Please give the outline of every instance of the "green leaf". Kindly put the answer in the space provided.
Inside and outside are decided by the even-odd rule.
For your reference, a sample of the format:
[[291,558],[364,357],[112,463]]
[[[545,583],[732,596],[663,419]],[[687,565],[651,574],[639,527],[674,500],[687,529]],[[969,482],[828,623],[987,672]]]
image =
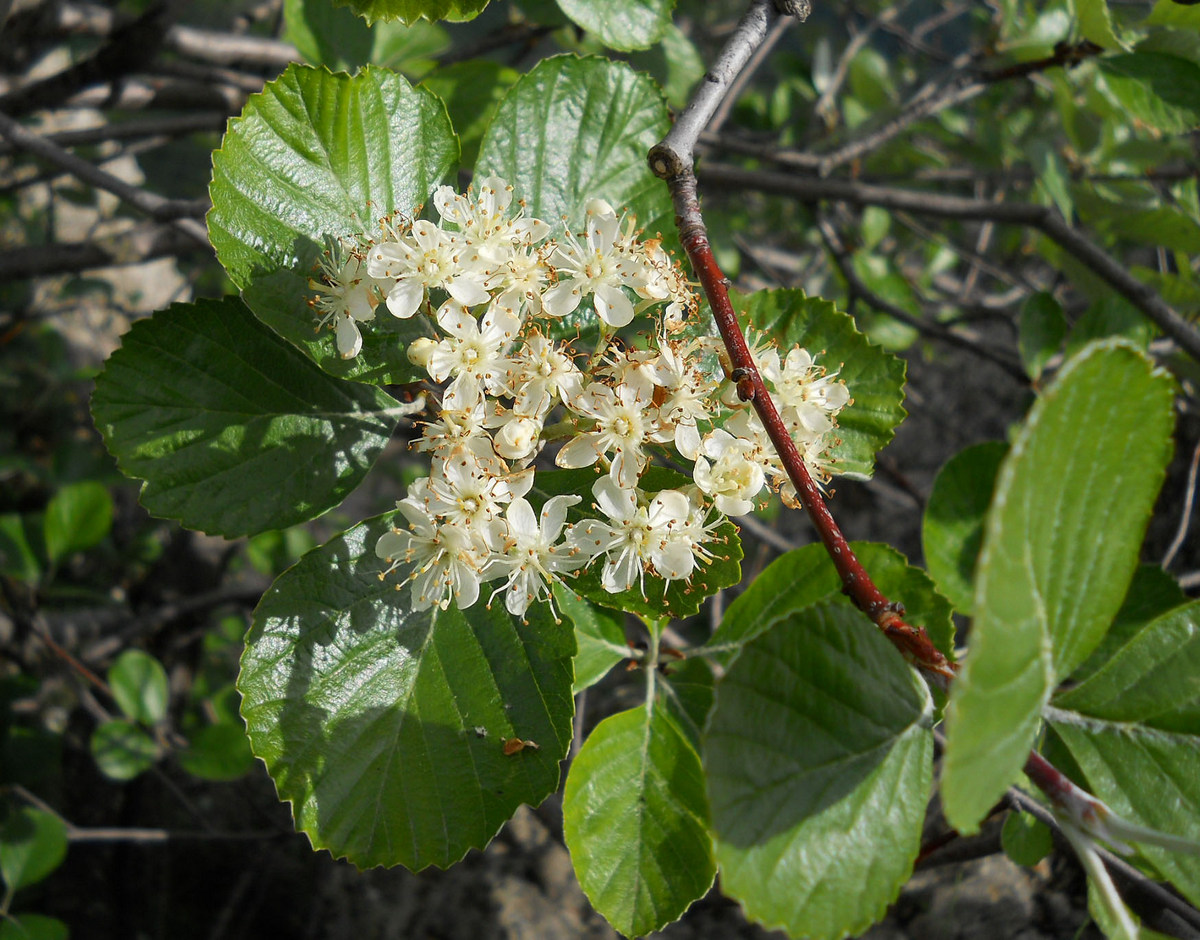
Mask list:
[[121,711],[131,720],[149,725],[155,724],[166,717],[168,702],[168,679],[165,669],[155,658],[140,650],[128,649],[121,654],[108,671],[107,678],[113,697]]
[[111,779],[121,781],[131,780],[152,766],[162,754],[159,745],[147,732],[137,725],[124,719],[114,719],[101,724],[92,735],[90,745],[93,758],[102,772]]
[[1147,25],[1155,25],[1170,26],[1193,30],[1200,31],[1200,10],[1194,6],[1182,4],[1175,0],[1157,0],[1152,10],[1143,22]]
[[938,473],[923,516],[922,541],[928,571],[939,591],[949,599],[957,610],[970,616],[973,612],[975,569],[983,536],[985,516],[991,500],[997,473],[1008,448],[1005,442],[991,441],[968,447],[951,458]]
[[927,688],[871,622],[844,602],[830,600],[802,610],[749,644],[719,683],[703,749],[722,890],[741,902],[751,920],[815,940],[856,934],[880,918],[910,874],[917,852],[932,778],[932,702]]
[[560,611],[574,625],[577,651],[574,661],[573,694],[577,694],[602,679],[615,664],[629,657],[630,651],[626,641],[622,615],[610,609],[598,606],[575,594],[571,588],[559,583],[553,586],[554,599]]
[[[679,619],[696,614],[705,598],[740,581],[742,550],[736,527],[727,520],[714,531],[712,540],[703,544],[715,556],[705,564],[700,562],[689,581],[680,580],[666,581],[654,574],[645,574],[640,586],[621,593],[608,593],[600,583],[605,559],[600,558],[566,584],[570,589],[598,605],[657,619],[664,616]],[[603,513],[592,504],[592,486],[599,476],[592,467],[575,470],[541,470],[537,473],[531,496],[539,503],[555,495],[578,494],[584,497],[582,502],[568,510],[568,520],[575,523],[585,518],[603,518]],[[663,489],[680,488],[689,484],[690,479],[674,471],[652,466],[642,476],[638,486],[650,497]]]
[[1078,23],[1080,34],[1086,39],[1105,49],[1126,49],[1130,48],[1115,33],[1107,0],[1069,0]]
[[0,573],[29,582],[34,582],[42,575],[35,544],[38,539],[38,528],[43,528],[42,537],[44,543],[44,526],[36,526],[36,517],[29,514],[13,513],[0,514]]
[[[1109,662],[1079,686],[1057,697],[1047,719],[1083,772],[1089,789],[1123,818],[1149,828],[1200,842],[1200,683],[1200,603],[1193,603],[1160,617],[1125,645]],[[1200,904],[1200,858],[1141,843],[1137,849],[1194,904]]]
[[107,536],[111,528],[113,517],[113,503],[106,487],[95,481],[83,481],[63,486],[51,499],[47,506],[43,524],[47,556],[52,563],[57,563],[68,555],[94,546]]
[[217,256],[255,314],[333,375],[364,381],[402,383],[424,375],[405,358],[406,344],[423,329],[417,320],[398,321],[384,310],[363,329],[363,349],[355,359],[342,360],[330,331],[316,332],[310,281],[328,239],[376,231],[378,219],[395,212],[411,214],[455,168],[459,150],[443,104],[429,90],[413,89],[403,77],[383,69],[367,68],[353,77],[295,64],[248,101],[240,117],[233,119],[219,149],[214,154],[208,229]]
[[677,26],[672,23],[663,34],[659,42],[646,51],[635,54],[629,58],[635,68],[653,75],[660,85],[665,96],[673,108],[682,109],[686,104],[692,89],[705,73],[705,63],[692,40]]
[[[555,790],[571,734],[573,637],[569,625],[556,625],[545,605],[534,605],[525,623],[498,608],[411,611],[411,592],[379,578],[384,565],[374,554],[375,541],[390,528],[391,515],[373,518],[310,552],[276,581],[257,608],[243,657],[238,687],[243,696],[242,712],[255,754],[265,762],[282,799],[291,802],[297,825],[314,844],[361,867],[402,864],[411,869],[453,864],[472,848],[482,848],[522,803],[536,804]],[[506,756],[502,740],[513,737],[537,744]]]
[[1082,665],[1072,673],[1071,680],[1081,682],[1110,660],[1115,653],[1158,617],[1186,603],[1188,599],[1177,580],[1157,565],[1143,564],[1136,570],[1123,603],[1102,641]]
[[1045,291],[1032,294],[1022,306],[1019,323],[1018,349],[1027,374],[1036,382],[1050,359],[1059,351],[1067,334],[1068,326],[1062,307],[1052,295]]
[[449,43],[449,36],[441,27],[422,21],[406,26],[396,23],[379,23],[371,27],[347,8],[334,6],[327,0],[284,0],[285,39],[295,45],[303,58],[311,65],[322,65],[333,71],[351,71],[369,64],[396,69],[411,76],[425,73],[435,65],[432,57],[443,51]]
[[398,20],[409,25],[420,18],[431,20],[467,21],[476,17],[488,4],[489,0],[333,0],[335,5],[348,7],[369,22],[380,20]]
[[[712,647],[745,644],[809,606],[832,595],[841,595],[842,582],[823,545],[815,543],[784,554],[767,567],[727,609],[720,625],[706,645]],[[953,660],[954,631],[951,606],[936,590],[933,583],[923,570],[910,566],[902,554],[886,544],[855,541],[850,546],[876,585],[887,597],[904,604],[906,622],[924,627],[937,648]]]
[[906,413],[902,408],[905,362],[869,342],[866,336],[856,329],[853,318],[837,309],[832,302],[807,296],[800,290],[771,290],[745,294],[731,293],[735,309],[745,312],[745,321],[777,342],[784,351],[794,344],[800,344],[816,357],[817,364],[837,373],[847,386],[854,401],[839,414],[837,435],[842,443],[832,449],[836,474],[868,478],[873,471],[875,454],[889,442]]
[[1066,353],[1067,358],[1075,355],[1089,343],[1096,340],[1111,338],[1122,338],[1143,350],[1147,349],[1153,334],[1153,327],[1146,317],[1124,298],[1110,293],[1090,306],[1075,324],[1067,338]]
[[518,71],[508,66],[482,59],[472,59],[440,68],[423,79],[420,87],[427,88],[444,101],[451,120],[459,136],[463,164],[469,166],[476,162],[484,133],[497,108],[510,88],[521,76]]
[[1046,825],[1027,813],[1011,811],[1005,819],[1001,834],[1001,841],[1005,854],[1017,864],[1032,867],[1054,849],[1052,833]]
[[381,390],[328,376],[249,314],[242,303],[233,298],[176,305],[134,324],[98,379],[91,407],[96,424],[123,472],[146,481],[140,500],[150,512],[214,534],[237,536],[305,521],[338,504],[362,479],[390,437],[398,417],[397,402]]
[[525,199],[529,214],[561,229],[562,217],[572,231],[583,226],[587,201],[601,197],[618,209],[629,208],[645,231],[674,230],[668,188],[649,171],[645,154],[666,132],[670,124],[664,100],[652,80],[621,63],[596,57],[559,56],[543,60],[515,84],[502,101],[484,135],[476,168],[476,175],[499,175],[514,185],[518,196]]
[[254,758],[246,732],[240,723],[221,722],[207,725],[190,735],[188,747],[179,754],[180,765],[189,773],[202,779],[216,781],[227,781],[240,778],[250,771],[254,764]]
[[713,670],[707,657],[692,656],[677,663],[671,663],[665,667],[666,682],[658,684],[662,704],[667,708],[677,726],[688,738],[694,748],[699,751],[704,727],[714,698],[714,679]]
[[570,767],[563,799],[563,832],[580,884],[591,903],[618,931],[627,936],[641,936],[673,922],[712,885],[715,874],[702,770],[697,753],[660,706],[650,710],[645,705],[608,717],[593,730]]
[[560,8],[578,25],[598,38],[610,48],[621,51],[628,51],[647,48],[660,39],[671,24],[675,0],[558,0]]
[[21,914],[15,917],[10,915],[0,923],[0,940],[68,940],[69,930],[66,924],[56,918],[35,914]]
[[61,818],[52,813],[30,807],[11,808],[0,828],[0,873],[8,890],[13,892],[43,880],[61,864],[67,852],[67,829]]
[[1041,712],[1055,686],[1096,648],[1121,605],[1136,566],[1142,537],[1171,452],[1173,382],[1132,347],[1114,342],[1092,344],[1065,365],[1054,382],[1036,402],[1001,467],[976,571],[974,613],[968,656],[951,691],[947,714],[948,743],[942,779],[942,796],[947,820],[964,834],[972,831],[1022,768],[1039,727]]
[[1102,58],[1097,61],[1097,67],[1110,91],[1133,118],[1153,128],[1168,134],[1183,134],[1200,125],[1200,66],[1181,57],[1158,52],[1136,52]]

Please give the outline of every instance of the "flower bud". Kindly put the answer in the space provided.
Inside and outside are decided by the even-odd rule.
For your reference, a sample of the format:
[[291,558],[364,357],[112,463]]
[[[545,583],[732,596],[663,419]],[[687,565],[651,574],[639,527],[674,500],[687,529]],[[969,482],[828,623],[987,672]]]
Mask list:
[[407,348],[407,357],[411,363],[427,370],[430,359],[437,344],[433,339],[426,337],[420,337],[412,342]]

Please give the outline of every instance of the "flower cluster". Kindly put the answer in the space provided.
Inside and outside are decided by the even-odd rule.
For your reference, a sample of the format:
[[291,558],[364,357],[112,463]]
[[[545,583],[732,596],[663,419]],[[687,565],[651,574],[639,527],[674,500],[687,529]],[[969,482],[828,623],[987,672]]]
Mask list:
[[[595,563],[601,565],[600,582],[608,592],[645,591],[647,573],[667,581],[687,580],[712,557],[714,531],[726,517],[747,514],[767,486],[793,499],[785,473],[754,411],[738,400],[718,368],[720,344],[713,336],[684,336],[684,322],[699,303],[679,268],[655,239],[641,239],[633,221],[600,199],[589,202],[584,230],[551,240],[549,224],[527,216],[504,181],[488,177],[475,194],[439,187],[433,200],[440,222],[385,219],[376,235],[332,247],[323,260],[312,303],[344,358],[356,356],[378,305],[397,318],[427,317],[435,335],[412,342],[407,354],[440,388],[440,405],[415,447],[430,454],[431,469],[397,505],[403,524],[380,538],[375,549],[387,565],[382,577],[405,568],[415,609],[474,605],[486,584],[515,616],[550,596],[551,584]],[[851,401],[846,387],[798,346],[783,354],[759,336],[751,348],[767,386],[814,476],[828,480],[836,416]],[[582,495],[553,495],[536,510],[529,500],[538,456],[565,439],[553,457],[559,468],[597,467],[590,503],[568,524],[568,511],[584,501]],[[694,466],[691,485],[648,493],[640,485],[654,454],[675,454]],[[559,320],[582,309],[600,322],[600,343],[585,354],[558,337],[567,332]],[[643,314],[656,328],[626,344],[615,333]]]

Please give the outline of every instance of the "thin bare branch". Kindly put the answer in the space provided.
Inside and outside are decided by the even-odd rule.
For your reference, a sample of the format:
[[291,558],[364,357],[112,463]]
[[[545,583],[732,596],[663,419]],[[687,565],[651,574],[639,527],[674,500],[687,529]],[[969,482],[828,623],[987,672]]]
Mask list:
[[0,132],[12,145],[46,160],[77,177],[82,181],[111,193],[129,205],[159,222],[170,222],[198,243],[207,247],[208,243],[207,233],[203,224],[196,220],[197,204],[191,200],[170,200],[137,187],[72,154],[41,136],[27,130],[8,116],[0,114]]
[[190,234],[185,234],[173,225],[145,224],[111,237],[71,243],[57,243],[52,246],[40,245],[11,249],[0,253],[0,283],[34,277],[78,273],[99,268],[138,264],[161,257],[191,255],[198,253],[211,254],[211,245],[198,243]]
[[721,186],[787,195],[806,201],[838,200],[858,205],[874,205],[921,215],[1024,226],[1039,230],[1104,280],[1143,313],[1192,357],[1200,361],[1200,334],[1149,285],[1142,282],[1084,235],[1069,225],[1055,208],[1031,203],[1001,203],[845,180],[827,179],[745,169],[708,163],[701,170],[702,178]]

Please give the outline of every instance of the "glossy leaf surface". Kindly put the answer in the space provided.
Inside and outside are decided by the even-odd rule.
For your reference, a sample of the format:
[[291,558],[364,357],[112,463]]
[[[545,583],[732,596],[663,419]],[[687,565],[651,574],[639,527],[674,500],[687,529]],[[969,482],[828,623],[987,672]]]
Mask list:
[[563,800],[564,834],[580,884],[594,907],[624,936],[641,936],[674,921],[711,886],[715,873],[702,771],[698,754],[660,706],[650,710],[644,705],[607,718],[593,730],[570,767]]
[[[315,844],[362,867],[401,864],[411,869],[452,864],[472,848],[482,848],[522,803],[537,804],[555,790],[572,731],[571,664],[574,646],[570,624],[556,625],[543,604],[530,609],[526,624],[498,607],[412,611],[410,589],[396,590],[397,575],[380,580],[384,564],[374,555],[375,542],[389,527],[390,517],[376,517],[314,550],[278,579],[259,605],[247,640],[238,687],[254,753],[265,762],[281,798],[291,802],[296,823]],[[536,744],[506,755],[503,740],[514,738]]]
[[145,481],[140,500],[151,513],[212,534],[238,536],[310,520],[338,503],[359,483],[388,440],[398,419],[397,402],[379,389],[330,377],[253,317],[239,300],[229,299],[178,304],[134,324],[100,376],[92,402],[93,417],[123,472]]
[[932,773],[932,703],[927,688],[871,622],[843,602],[825,601],[802,610],[747,645],[719,684],[703,750],[723,892],[739,900],[752,920],[792,935],[833,940],[863,930],[882,915],[910,874],[918,849]]

